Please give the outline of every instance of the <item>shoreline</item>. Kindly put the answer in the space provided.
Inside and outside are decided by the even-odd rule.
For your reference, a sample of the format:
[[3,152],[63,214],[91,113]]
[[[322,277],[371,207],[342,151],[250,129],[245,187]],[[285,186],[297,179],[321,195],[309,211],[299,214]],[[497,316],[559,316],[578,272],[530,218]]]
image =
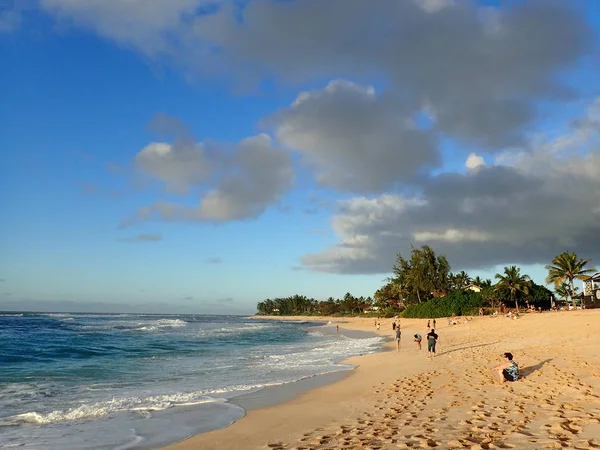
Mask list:
[[[596,342],[600,327],[600,309],[524,315],[516,321],[504,318],[476,317],[467,324],[448,326],[443,318],[436,330],[441,337],[438,356],[432,359],[417,350],[410,338],[415,331],[424,334],[426,319],[401,319],[403,339],[401,352],[395,353],[392,341],[383,344],[384,351],[350,358],[342,362],[358,366],[344,377],[325,385],[313,387],[284,402],[248,410],[246,416],[228,427],[194,436],[165,448],[172,450],[211,449],[288,449],[309,448],[319,449],[366,448],[532,448],[600,448],[600,360]],[[498,364],[502,351],[512,351],[520,365],[524,378],[515,383],[500,384],[494,380],[491,368]],[[333,318],[341,328],[373,332],[373,318]],[[391,319],[381,319],[382,329],[376,335],[391,336]],[[330,318],[294,317],[286,320],[324,321]]]
[[[289,402],[306,393],[319,388],[342,381],[351,376],[358,366],[350,361],[367,355],[374,354],[393,350],[389,345],[390,340],[384,336],[375,332],[357,328],[344,328],[341,321],[333,321],[331,317],[309,317],[311,318],[288,316],[249,316],[248,318],[264,319],[276,321],[297,322],[313,322],[321,332],[331,335],[339,335],[354,339],[361,339],[377,337],[384,339],[373,352],[354,356],[334,362],[340,366],[348,366],[338,370],[317,374],[286,383],[275,385],[266,386],[256,391],[248,393],[229,399],[227,403],[243,408],[245,412],[243,416],[226,425],[198,433],[167,445],[162,449],[171,449],[190,440],[208,433],[223,431],[246,419],[250,412],[278,406]],[[338,332],[335,328],[336,324],[340,325]]]
[[[227,402],[242,407],[247,412],[253,410],[274,406],[290,401],[307,391],[321,387],[340,381],[349,376],[356,370],[357,366],[347,363],[349,358],[334,362],[340,366],[349,366],[349,367],[334,371],[318,374],[287,383],[265,387],[257,391],[232,398]],[[337,334],[356,339],[374,337],[381,337],[374,333],[360,330],[348,329],[341,329],[338,334],[333,327],[334,323],[324,323],[318,328],[327,333],[333,335]],[[388,342],[384,339],[376,350],[370,354],[387,351],[385,346]],[[351,358],[359,358],[365,355],[356,355]],[[316,322],[323,322],[320,319]]]
[[[358,338],[379,337],[383,339],[378,349],[374,352],[350,357],[336,362],[336,364],[353,366],[352,368],[316,375],[280,385],[266,387],[258,391],[246,394],[230,399],[229,403],[242,407],[246,410],[246,414],[232,423],[224,427],[194,435],[164,447],[164,450],[185,450],[197,448],[198,440],[211,439],[210,435],[224,433],[251,417],[262,414],[294,402],[299,399],[316,391],[324,390],[328,387],[343,383],[350,379],[360,370],[363,359],[370,356],[393,352],[394,346],[391,324],[395,319],[381,319],[381,331],[374,330],[373,318],[344,318],[324,316],[248,316],[255,319],[281,321],[312,322],[320,323],[319,328],[324,328],[331,334],[336,334],[335,325],[339,325],[339,334],[352,338]],[[200,448],[249,448],[245,440],[240,446],[229,439],[225,447],[221,446],[226,444],[213,445],[202,442]],[[406,322],[421,321],[423,319],[407,319]]]

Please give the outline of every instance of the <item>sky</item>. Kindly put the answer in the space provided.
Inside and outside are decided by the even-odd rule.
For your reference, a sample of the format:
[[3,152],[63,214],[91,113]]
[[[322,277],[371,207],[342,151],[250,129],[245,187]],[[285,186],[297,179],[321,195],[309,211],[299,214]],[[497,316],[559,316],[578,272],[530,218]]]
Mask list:
[[544,283],[545,267],[557,253],[570,250],[600,266],[600,4],[595,0],[378,0],[319,0],[4,0],[0,2],[0,310],[251,314],[262,299],[299,294],[317,298],[372,295],[390,274],[397,253],[408,256],[411,246],[428,245],[447,257],[453,269],[491,279],[507,265],[517,265],[536,282]]

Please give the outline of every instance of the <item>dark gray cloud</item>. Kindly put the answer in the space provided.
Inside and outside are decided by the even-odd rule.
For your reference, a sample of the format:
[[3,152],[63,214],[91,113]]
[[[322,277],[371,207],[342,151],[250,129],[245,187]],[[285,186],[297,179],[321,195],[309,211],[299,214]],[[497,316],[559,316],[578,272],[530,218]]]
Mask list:
[[305,163],[315,170],[318,184],[350,192],[379,192],[393,187],[400,181],[411,181],[419,171],[439,165],[441,157],[436,146],[436,140],[431,132],[418,129],[412,120],[411,112],[402,107],[402,102],[390,95],[377,95],[372,87],[366,88],[344,80],[332,81],[324,90],[300,93],[291,106],[278,112],[266,122],[274,127],[276,137],[282,144],[303,154]]
[[591,48],[592,36],[589,25],[577,3],[557,0],[534,0],[502,3],[501,8],[483,6],[474,1],[414,0],[379,0],[376,9],[366,0],[255,0],[250,2],[194,0],[141,2],[42,0],[41,7],[54,16],[93,31],[151,57],[183,67],[189,75],[201,73],[245,82],[267,78],[286,83],[302,83],[342,76],[358,79],[376,79],[385,81],[389,91],[394,92],[415,112],[426,111],[435,123],[437,129],[452,137],[488,148],[496,148],[521,141],[523,132],[536,118],[535,103],[540,100],[559,100],[574,95],[558,75],[575,63]]
[[447,2],[437,9],[423,8],[424,2],[381,0],[376,8],[364,0],[309,0],[282,2],[265,0],[250,2],[239,8],[223,7],[216,14],[199,16],[196,23],[197,34],[216,49],[208,63],[224,67],[234,66],[243,75],[253,70],[272,75],[291,82],[301,82],[344,74],[361,78],[383,75],[390,83],[390,89],[397,92],[416,108],[426,108],[437,123],[437,128],[454,137],[492,148],[519,141],[522,130],[535,118],[533,101],[541,98],[560,99],[572,95],[569,89],[557,81],[556,73],[578,60],[590,47],[591,33],[584,17],[567,1],[537,0],[514,3],[500,10],[479,6],[470,1]]
[[444,173],[423,180],[419,192],[411,196],[387,195],[372,198],[360,197],[340,202],[338,213],[332,218],[332,229],[339,239],[337,245],[321,253],[305,255],[302,261],[305,267],[314,270],[341,273],[388,273],[398,252],[407,253],[412,245],[428,244],[447,255],[456,268],[480,268],[509,263],[547,263],[559,252],[569,250],[600,262],[600,184],[600,98],[592,103],[585,116],[574,122],[568,132],[550,141],[515,152],[498,155],[493,165],[476,165],[462,173]]

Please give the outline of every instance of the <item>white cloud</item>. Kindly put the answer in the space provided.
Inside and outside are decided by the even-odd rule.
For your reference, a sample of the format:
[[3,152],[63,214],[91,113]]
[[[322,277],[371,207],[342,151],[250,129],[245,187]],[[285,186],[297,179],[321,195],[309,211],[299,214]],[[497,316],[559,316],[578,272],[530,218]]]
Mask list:
[[485,166],[485,161],[483,157],[479,156],[474,153],[470,153],[466,161],[465,165],[468,170],[475,170],[478,168]]
[[277,203],[288,189],[293,185],[295,178],[289,154],[274,146],[269,136],[263,134],[247,138],[231,148],[220,147],[216,145],[213,152],[202,152],[203,144],[188,145],[178,150],[167,144],[154,144],[141,150],[136,157],[137,166],[142,172],[172,188],[182,188],[201,187],[207,189],[196,208],[160,200],[150,205],[139,208],[135,215],[123,221],[121,227],[130,226],[136,222],[157,219],[172,221],[204,221],[221,222],[257,218],[270,205]]
[[187,143],[177,145],[161,142],[155,142],[144,147],[136,156],[134,162],[136,168],[142,172],[164,183],[167,190],[175,192],[186,192],[192,187],[207,179],[211,172],[211,165],[205,154],[203,144]]

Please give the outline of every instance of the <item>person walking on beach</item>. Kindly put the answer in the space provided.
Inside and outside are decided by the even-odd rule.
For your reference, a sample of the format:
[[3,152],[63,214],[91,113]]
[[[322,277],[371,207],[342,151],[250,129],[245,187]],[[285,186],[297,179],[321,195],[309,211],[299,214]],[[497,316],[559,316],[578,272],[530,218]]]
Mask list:
[[430,330],[431,326],[430,320],[428,320],[427,325],[428,332]]
[[381,324],[380,321],[377,321],[376,326],[377,331],[380,331]]
[[396,322],[394,322],[396,321],[392,322],[392,327],[395,332],[396,328]]
[[436,345],[439,339],[439,336],[435,333],[435,329],[431,329],[431,330],[427,335],[428,347],[428,351],[429,357],[434,357],[435,355],[436,349]]
[[518,365],[513,359],[513,355],[509,352],[504,353],[505,362],[492,369],[497,371],[499,378],[500,382],[503,383],[506,381],[517,381],[519,378],[519,370]]
[[395,333],[395,338],[397,346],[397,352],[399,352],[401,345],[401,332],[400,328],[396,328]]
[[436,327],[436,320],[434,317],[433,322],[433,329],[437,328]]
[[415,334],[414,336],[414,340],[417,344],[418,351],[419,350],[421,350],[422,346],[421,348],[422,336],[419,334]]

